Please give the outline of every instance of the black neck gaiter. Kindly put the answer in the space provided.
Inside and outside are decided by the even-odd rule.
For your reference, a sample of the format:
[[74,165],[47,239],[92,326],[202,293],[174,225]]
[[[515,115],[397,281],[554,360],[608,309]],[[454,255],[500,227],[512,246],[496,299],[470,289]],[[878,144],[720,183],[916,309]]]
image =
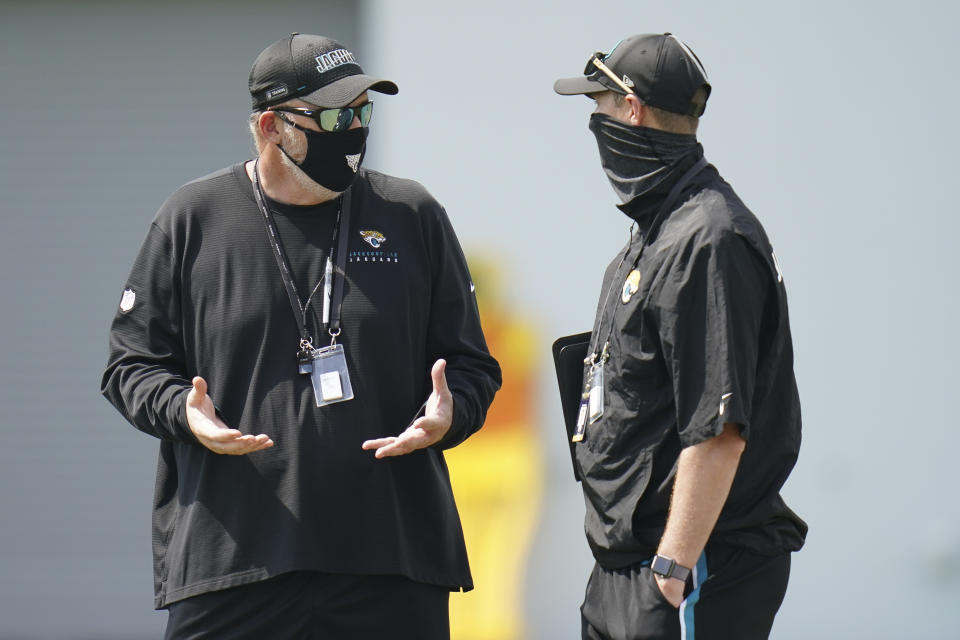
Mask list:
[[368,128],[361,127],[340,132],[318,132],[290,123],[305,134],[307,143],[307,151],[303,161],[298,163],[278,144],[279,149],[313,181],[334,192],[343,192],[349,187],[355,177],[363,158]]
[[629,125],[605,114],[593,113],[590,118],[589,127],[596,137],[602,166],[615,192],[625,205],[639,197],[662,191],[658,187],[671,185],[685,167],[683,160],[698,152],[700,148],[695,135],[676,134],[646,127]]

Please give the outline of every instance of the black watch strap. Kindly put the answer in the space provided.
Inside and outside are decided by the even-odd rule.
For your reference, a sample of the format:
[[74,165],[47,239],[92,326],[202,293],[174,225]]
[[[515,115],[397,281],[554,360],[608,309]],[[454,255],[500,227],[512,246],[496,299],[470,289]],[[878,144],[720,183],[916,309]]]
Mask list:
[[650,565],[652,572],[665,578],[674,578],[684,582],[688,579],[691,573],[691,569],[678,564],[671,558],[658,554],[653,557]]

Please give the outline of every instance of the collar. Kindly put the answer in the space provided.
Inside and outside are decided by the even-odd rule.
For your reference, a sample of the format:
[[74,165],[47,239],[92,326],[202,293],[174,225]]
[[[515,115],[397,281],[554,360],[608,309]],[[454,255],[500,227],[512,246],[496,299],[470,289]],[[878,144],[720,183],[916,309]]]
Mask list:
[[[672,170],[668,178],[664,180],[650,191],[624,204],[614,205],[626,215],[636,221],[641,231],[645,233],[653,218],[676,183],[704,154],[702,144],[697,144],[695,151],[678,162]],[[709,175],[708,171],[712,168],[708,166],[683,189],[680,198],[681,203],[687,194],[702,187]]]

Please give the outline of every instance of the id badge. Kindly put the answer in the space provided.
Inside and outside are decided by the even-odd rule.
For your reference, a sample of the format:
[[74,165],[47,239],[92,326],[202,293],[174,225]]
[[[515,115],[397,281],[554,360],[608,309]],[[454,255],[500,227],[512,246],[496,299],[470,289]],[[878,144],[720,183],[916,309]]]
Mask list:
[[576,426],[574,433],[571,439],[572,442],[580,442],[584,439],[586,426],[595,422],[602,416],[604,408],[603,387],[603,363],[594,363],[587,372],[586,379],[581,396]]
[[310,373],[317,406],[322,407],[331,404],[350,400],[354,397],[348,371],[343,345],[336,344],[312,351],[312,369]]
[[571,439],[572,442],[579,442],[583,440],[587,421],[588,409],[588,401],[582,398],[579,408],[577,421],[575,431]]
[[592,424],[598,420],[603,414],[604,410],[604,384],[603,363],[593,365],[591,371],[591,377],[588,403],[589,405],[589,423]]

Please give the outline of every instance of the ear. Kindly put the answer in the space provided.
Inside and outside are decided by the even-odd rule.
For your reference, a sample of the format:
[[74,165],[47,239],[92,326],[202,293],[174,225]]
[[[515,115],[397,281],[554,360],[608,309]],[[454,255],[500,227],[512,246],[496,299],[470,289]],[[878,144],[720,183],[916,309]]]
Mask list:
[[633,94],[629,94],[624,97],[626,105],[629,106],[629,113],[625,114],[630,124],[636,126],[641,126],[648,117],[649,113],[637,96]]
[[276,113],[272,111],[266,111],[260,115],[258,122],[258,126],[263,137],[267,140],[273,143],[281,143],[284,124]]

